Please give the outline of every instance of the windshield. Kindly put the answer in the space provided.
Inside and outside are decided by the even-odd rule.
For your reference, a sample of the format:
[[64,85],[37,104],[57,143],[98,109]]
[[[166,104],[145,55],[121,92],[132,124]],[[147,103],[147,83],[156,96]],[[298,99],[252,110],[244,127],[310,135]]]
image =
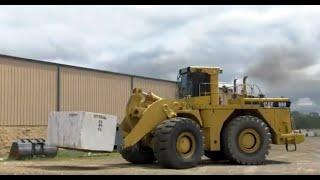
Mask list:
[[188,73],[183,73],[185,74],[179,74],[178,81],[178,88],[179,98],[182,98],[192,94],[192,84],[188,77]]
[[[209,74],[199,72],[195,72],[191,73],[187,72],[186,73],[180,74],[178,78],[179,97],[182,98],[188,96],[194,97],[203,95],[205,91],[206,92],[210,94],[210,78]],[[201,84],[203,86],[200,88]]]

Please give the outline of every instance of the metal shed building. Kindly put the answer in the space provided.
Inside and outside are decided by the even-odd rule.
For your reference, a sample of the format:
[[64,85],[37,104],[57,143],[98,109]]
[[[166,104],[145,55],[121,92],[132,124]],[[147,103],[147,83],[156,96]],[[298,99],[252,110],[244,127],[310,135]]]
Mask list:
[[117,115],[120,121],[123,117],[126,103],[133,88],[138,87],[148,91],[152,91],[160,96],[171,98],[176,96],[176,82],[139,76],[111,72],[94,69],[73,66],[23,58],[4,55],[0,55],[0,100],[1,104],[0,109],[0,156],[5,153],[3,149],[7,152],[12,141],[18,138],[35,137],[45,137],[49,111],[88,111],[100,113],[105,113]]

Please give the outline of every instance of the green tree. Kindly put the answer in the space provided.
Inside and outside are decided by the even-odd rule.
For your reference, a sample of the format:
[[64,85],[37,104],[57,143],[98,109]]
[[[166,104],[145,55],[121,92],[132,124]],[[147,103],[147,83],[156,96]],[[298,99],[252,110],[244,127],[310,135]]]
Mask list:
[[320,128],[320,118],[319,113],[315,112],[310,112],[309,114],[303,113],[297,111],[293,111],[291,114],[292,117],[294,122],[297,129],[305,129]]

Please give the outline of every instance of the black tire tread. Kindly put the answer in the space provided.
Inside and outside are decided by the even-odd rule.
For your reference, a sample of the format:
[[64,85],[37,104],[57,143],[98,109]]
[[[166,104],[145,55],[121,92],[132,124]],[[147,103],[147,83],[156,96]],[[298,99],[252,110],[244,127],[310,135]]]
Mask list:
[[[226,156],[226,158],[230,160],[239,164],[246,165],[257,165],[264,164],[266,156],[270,153],[269,152],[271,141],[271,134],[269,128],[266,123],[262,120],[256,117],[252,116],[238,116],[229,123],[224,129],[222,135],[222,148]],[[261,151],[265,151],[265,153],[257,158],[253,159],[247,159],[239,158],[239,153],[236,149],[232,148],[230,148],[234,142],[229,139],[230,136],[236,128],[240,126],[241,123],[252,124],[256,124],[260,126],[263,130],[266,137],[261,139],[264,139],[262,146],[262,147],[266,148]]]
[[153,152],[151,148],[142,148],[139,144],[135,144],[134,146],[124,149],[122,149],[121,148],[120,153],[125,160],[134,164],[148,164],[152,163],[156,160],[154,156]]
[[197,129],[201,134],[201,138],[199,143],[201,144],[201,149],[203,145],[203,139],[201,131],[199,126],[196,122],[192,120],[187,118],[177,117],[178,118],[174,118],[163,121],[162,123],[158,125],[155,131],[154,136],[154,140],[155,144],[154,151],[155,156],[159,163],[161,165],[168,168],[181,169],[183,169],[193,167],[197,165],[200,160],[203,153],[201,150],[200,159],[190,163],[190,162],[186,164],[184,163],[174,162],[173,159],[168,156],[169,153],[170,155],[169,149],[170,145],[169,143],[171,135],[170,132],[171,132],[178,126],[191,126]]

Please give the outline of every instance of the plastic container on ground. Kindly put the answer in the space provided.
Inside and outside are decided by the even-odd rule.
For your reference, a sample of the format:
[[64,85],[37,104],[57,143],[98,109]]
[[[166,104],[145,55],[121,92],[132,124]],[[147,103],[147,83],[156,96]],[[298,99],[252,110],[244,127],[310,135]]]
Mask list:
[[63,148],[81,150],[110,152],[114,150],[116,132],[117,122],[117,117],[113,115],[104,114],[88,112],[84,112],[51,112],[49,116],[48,129],[48,134],[47,141],[48,145]]

